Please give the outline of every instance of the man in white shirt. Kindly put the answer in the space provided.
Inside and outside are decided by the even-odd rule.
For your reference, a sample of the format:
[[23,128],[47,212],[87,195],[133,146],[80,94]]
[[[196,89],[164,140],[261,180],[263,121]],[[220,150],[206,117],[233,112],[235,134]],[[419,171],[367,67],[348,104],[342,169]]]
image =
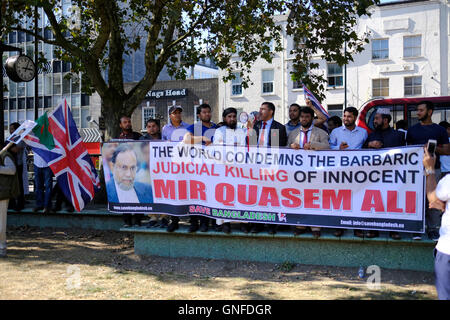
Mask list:
[[213,139],[213,143],[218,145],[239,146],[246,146],[247,128],[237,128],[237,110],[234,108],[228,108],[223,111],[223,119],[224,125],[216,129]]
[[[243,128],[237,128],[237,110],[234,108],[226,108],[222,114],[224,125],[216,129],[213,139],[213,143],[216,145],[225,145],[224,149],[228,147],[232,148],[235,146],[246,146],[247,129]],[[227,220],[221,219],[217,219],[216,223],[218,226],[218,231],[222,231],[227,234],[231,233],[231,224]],[[250,230],[250,224],[246,223],[241,223],[241,231],[247,234]]]
[[436,184],[435,167],[436,157],[430,156],[425,147],[425,152],[423,161],[426,177],[426,188],[427,198],[429,202],[429,207],[438,210],[444,211],[441,222],[440,235],[435,250],[435,268],[436,287],[439,300],[450,300],[450,175],[447,175]]

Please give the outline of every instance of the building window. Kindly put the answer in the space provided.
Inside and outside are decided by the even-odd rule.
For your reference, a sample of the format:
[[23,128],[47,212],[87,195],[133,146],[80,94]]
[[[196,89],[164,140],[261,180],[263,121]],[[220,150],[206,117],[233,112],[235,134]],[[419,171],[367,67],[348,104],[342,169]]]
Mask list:
[[48,44],[45,44],[44,42],[44,55],[45,59],[50,60],[52,59],[52,46]]
[[86,94],[81,94],[81,106],[89,106],[90,102],[90,96]]
[[327,66],[328,75],[327,79],[328,83],[328,87],[338,87],[343,86],[343,74],[342,67],[335,63],[329,63]]
[[389,57],[389,40],[387,39],[378,39],[372,41],[372,58],[373,60],[384,59],[388,59]]
[[26,41],[29,42],[33,41],[34,39],[35,38],[31,35],[27,33],[26,36]]
[[52,93],[52,74],[45,74],[44,77],[44,84],[45,88],[44,93],[46,95],[51,95]]
[[26,107],[26,102],[25,98],[19,98],[18,101],[18,109],[25,109]]
[[16,110],[17,108],[17,100],[15,99],[10,99],[9,102],[9,109],[12,110]]
[[34,81],[31,81],[26,83],[26,96],[31,97],[29,96],[33,97],[34,95]]
[[82,106],[81,111],[81,128],[89,128],[89,121],[88,123],[87,118],[89,115],[89,108],[84,107],[84,109]]
[[51,29],[48,27],[47,26],[44,30],[44,38],[48,40],[50,40],[54,37],[53,36]]
[[51,108],[51,103],[52,97],[50,96],[45,96],[44,99],[44,108]]
[[71,63],[69,62],[62,61],[62,72],[70,72],[71,68]]
[[26,39],[25,34],[24,32],[20,31],[18,31],[18,38],[17,36],[18,41],[16,42],[20,43],[25,42]]
[[243,94],[242,93],[242,82],[240,77],[240,73],[237,72],[232,74],[236,77],[233,79],[232,80],[232,91],[231,95],[234,96]]
[[8,39],[10,44],[18,42],[17,41],[17,36],[15,31],[13,31],[9,33],[8,38],[10,39]]
[[62,70],[61,65],[61,61],[57,60],[54,60],[53,62],[52,69],[53,73],[60,73]]
[[300,50],[305,48],[306,44],[307,37],[301,37],[298,39],[294,39],[293,37],[293,51],[295,51]]
[[53,94],[61,94],[62,85],[61,81],[62,81],[60,72],[58,73],[53,75]]
[[26,98],[26,108],[29,109],[33,109],[34,107],[34,98],[32,97],[30,98]]
[[417,35],[419,36],[405,36],[403,39],[403,56],[406,57],[419,57],[421,54],[421,35]]
[[143,107],[142,110],[142,129],[145,130],[146,128],[146,124],[147,120],[156,118],[155,117],[155,107]]
[[303,88],[303,84],[302,82],[297,80],[298,81],[293,81],[293,89],[301,89]]
[[81,124],[80,119],[80,108],[78,107],[74,107],[72,104],[71,109],[71,111],[73,119],[77,127],[80,127]]
[[17,85],[17,96],[19,97],[23,97],[25,96],[25,92],[26,84],[23,82],[18,82]]
[[70,74],[69,76],[67,72],[66,74],[63,74],[62,79],[62,94],[69,94],[71,93],[70,91],[71,83]]
[[263,70],[262,73],[262,93],[273,93],[274,91],[274,71],[272,70]]
[[79,94],[72,94],[71,97],[71,106],[79,107],[81,104],[81,95]]
[[79,93],[80,91],[80,78],[77,73],[71,78],[72,88],[72,93]]
[[373,79],[372,82],[372,95],[373,97],[382,96],[389,96],[389,79]]
[[9,88],[8,86],[9,93],[9,97],[16,97],[17,93],[17,84],[11,80],[9,80]]
[[330,117],[334,116],[338,116],[338,117],[342,118],[343,114],[343,105],[341,104],[337,104],[339,105],[329,105],[327,106],[328,110],[328,113]]
[[417,95],[421,95],[422,93],[422,77],[420,76],[417,76],[413,77],[405,77],[404,80],[404,95],[406,96]]

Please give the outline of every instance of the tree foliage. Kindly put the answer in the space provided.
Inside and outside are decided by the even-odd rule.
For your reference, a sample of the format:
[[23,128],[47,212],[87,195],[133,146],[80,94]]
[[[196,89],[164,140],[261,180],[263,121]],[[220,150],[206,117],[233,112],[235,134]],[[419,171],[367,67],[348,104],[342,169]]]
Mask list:
[[[186,69],[196,64],[204,57],[212,57],[218,67],[227,71],[224,80],[233,79],[233,70],[240,70],[244,88],[250,84],[249,72],[256,59],[263,58],[270,62],[273,56],[271,45],[274,44],[276,51],[282,51],[281,33],[285,32],[299,43],[304,42],[295,52],[296,58],[292,79],[303,81],[313,89],[323,89],[321,77],[312,75],[311,70],[318,66],[311,61],[311,55],[320,54],[326,59],[342,65],[353,58],[351,54],[362,50],[365,35],[358,35],[353,29],[358,15],[366,14],[368,7],[377,1],[333,1],[321,0],[317,1],[295,0],[286,1],[268,0],[72,0],[73,7],[69,10],[61,5],[68,0],[3,0],[2,16],[8,18],[2,20],[2,36],[11,30],[23,31],[59,48],[59,55],[61,59],[72,63],[72,72],[83,72],[83,90],[97,91],[102,100],[102,114],[105,118],[108,138],[118,134],[117,122],[121,115],[130,115],[154,84],[163,67],[167,66],[169,73],[179,79],[186,78]],[[137,50],[145,50],[145,75],[127,93],[124,88],[123,71],[124,57]],[[53,34],[53,39],[46,39],[40,34],[34,35],[33,23],[22,23],[33,18],[34,6],[42,7],[47,17],[46,21]],[[272,18],[277,15],[285,15],[287,20],[286,29]],[[342,48],[345,41],[349,50],[345,53]]]

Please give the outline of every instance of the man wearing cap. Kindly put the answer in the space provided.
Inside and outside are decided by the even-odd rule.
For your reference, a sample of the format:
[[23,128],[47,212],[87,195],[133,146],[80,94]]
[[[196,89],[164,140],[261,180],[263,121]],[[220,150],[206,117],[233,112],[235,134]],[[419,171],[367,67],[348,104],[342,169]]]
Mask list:
[[394,129],[390,126],[390,122],[392,118],[390,114],[390,110],[385,108],[379,108],[376,113],[373,122],[375,130],[368,137],[365,143],[365,148],[373,148],[377,149],[382,148],[392,148],[394,147],[405,146],[406,142],[405,139],[404,134]]
[[[207,145],[211,144],[214,135],[216,124],[211,121],[211,108],[209,104],[203,103],[197,109],[196,113],[200,120],[187,128],[187,132],[184,136],[183,142],[189,144],[193,144],[200,143],[203,145]],[[199,220],[200,222],[200,232],[207,232],[209,224],[209,218],[202,216],[190,216],[190,225],[189,232],[196,232],[199,228]]]
[[169,110],[169,123],[164,126],[162,130],[162,140],[174,141],[179,142],[183,140],[184,136],[187,132],[187,128],[191,125],[182,121],[182,114],[183,108],[180,106],[172,106]]
[[[406,145],[405,137],[403,133],[393,129],[390,125],[392,118],[390,114],[390,110],[386,108],[379,108],[376,113],[373,122],[375,130],[368,137],[365,143],[364,147],[377,149],[384,148],[392,148]],[[379,236],[379,232],[375,230],[371,230],[366,233],[366,238],[373,238]],[[390,232],[390,237],[395,240],[400,240],[401,238],[398,232]]]
[[[164,126],[162,130],[162,140],[174,141],[179,142],[183,140],[185,134],[188,132],[187,129],[190,125],[182,121],[182,112],[183,110],[181,106],[172,106],[169,110],[169,123]],[[171,216],[171,221],[167,228],[167,232],[172,232],[179,228],[179,217],[175,216]]]

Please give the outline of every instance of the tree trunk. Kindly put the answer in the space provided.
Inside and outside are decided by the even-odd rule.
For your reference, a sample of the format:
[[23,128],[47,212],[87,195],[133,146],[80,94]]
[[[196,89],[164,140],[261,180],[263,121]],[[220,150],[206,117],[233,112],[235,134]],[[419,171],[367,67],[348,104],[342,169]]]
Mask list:
[[101,114],[104,118],[105,122],[105,130],[106,128],[105,137],[105,141],[112,139],[118,138],[120,134],[121,130],[119,126],[120,118],[124,115],[131,117],[131,114],[126,114],[124,106],[124,102],[122,98],[117,98],[113,99],[106,97],[101,97]]

